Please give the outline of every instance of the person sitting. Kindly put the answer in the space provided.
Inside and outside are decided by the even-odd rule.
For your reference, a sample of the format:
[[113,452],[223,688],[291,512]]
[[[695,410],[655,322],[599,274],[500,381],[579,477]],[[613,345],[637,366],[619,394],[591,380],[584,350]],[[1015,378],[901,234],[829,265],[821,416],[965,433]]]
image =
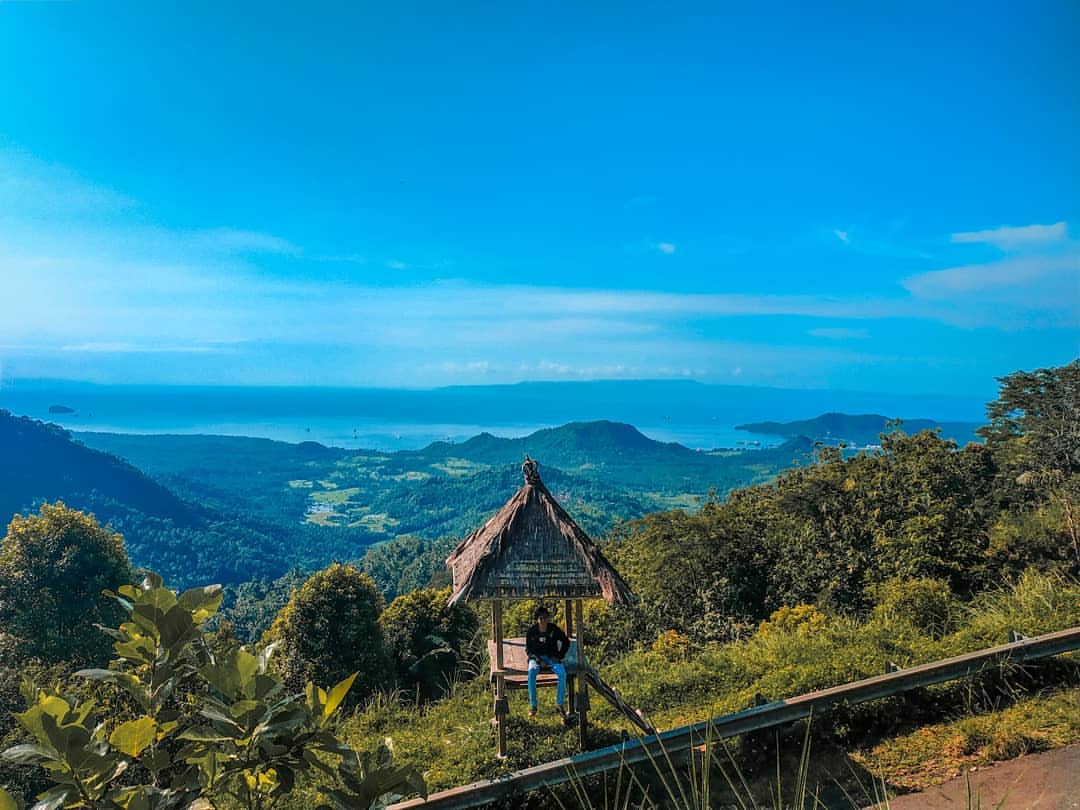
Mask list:
[[557,710],[561,716],[566,717],[566,710],[564,704],[566,693],[566,671],[562,661],[570,645],[569,639],[559,627],[549,621],[550,614],[547,608],[541,604],[534,615],[536,622],[526,633],[526,652],[528,659],[528,693],[530,704],[529,717],[535,716],[537,711],[537,677],[542,667],[548,667],[557,675]]

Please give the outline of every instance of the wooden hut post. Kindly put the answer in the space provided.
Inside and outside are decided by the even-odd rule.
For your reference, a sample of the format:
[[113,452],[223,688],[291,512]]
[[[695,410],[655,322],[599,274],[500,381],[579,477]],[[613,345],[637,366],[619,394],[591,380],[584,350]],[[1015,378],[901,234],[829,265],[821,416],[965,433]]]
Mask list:
[[577,679],[577,693],[576,708],[579,720],[579,747],[582,751],[586,750],[587,742],[587,715],[590,707],[588,698],[587,683],[584,675],[587,665],[587,661],[583,641],[583,600],[579,598],[574,601],[575,620],[574,624],[577,631],[577,647],[578,669],[581,674]]
[[507,746],[506,723],[508,712],[508,701],[506,696],[504,666],[503,633],[503,607],[501,599],[495,599],[492,604],[493,640],[495,644],[495,651],[496,659],[494,663],[496,674],[496,681],[494,710],[498,741],[498,755],[501,759],[507,756]]
[[[563,613],[566,627],[565,631],[569,639],[574,637],[573,601],[569,599],[564,600],[564,609]],[[576,675],[568,672],[567,679],[568,710],[572,715],[576,710]]]

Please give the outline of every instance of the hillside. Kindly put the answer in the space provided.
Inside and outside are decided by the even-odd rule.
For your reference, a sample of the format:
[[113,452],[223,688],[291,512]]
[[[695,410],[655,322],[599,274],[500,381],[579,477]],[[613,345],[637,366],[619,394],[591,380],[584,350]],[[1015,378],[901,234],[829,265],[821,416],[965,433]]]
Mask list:
[[[106,451],[85,446],[59,427],[0,411],[0,456],[14,462],[0,466],[0,517],[4,524],[15,514],[33,512],[41,502],[62,500],[73,508],[94,513],[101,523],[107,523],[124,535],[128,555],[134,565],[151,568],[181,586],[191,582],[240,583],[256,577],[278,577],[294,565],[317,568],[334,558],[356,558],[377,537],[365,532],[348,531],[329,534],[297,524],[283,525],[255,516],[232,496],[200,497],[199,486],[189,487],[181,492]],[[303,455],[305,447],[294,450]]]
[[[61,428],[0,410],[0,456],[10,462],[0,466],[0,515],[5,520],[17,512],[25,512],[41,501],[63,500],[77,508],[97,508],[108,512],[126,509],[173,521],[179,526],[191,526],[200,521],[204,514],[130,464],[110,454],[93,449],[73,440],[71,434]],[[107,505],[111,503],[117,505],[111,511]]]
[[939,422],[928,419],[905,419],[892,428],[888,425],[894,420],[879,414],[852,415],[841,413],[826,413],[812,419],[783,422],[769,421],[737,425],[736,429],[754,433],[792,438],[801,436],[831,444],[842,441],[851,446],[860,447],[880,444],[880,434],[889,430],[899,429],[911,434],[926,430],[940,430],[942,438],[954,440],[961,447],[972,441],[978,441],[975,431],[980,424],[968,422]]

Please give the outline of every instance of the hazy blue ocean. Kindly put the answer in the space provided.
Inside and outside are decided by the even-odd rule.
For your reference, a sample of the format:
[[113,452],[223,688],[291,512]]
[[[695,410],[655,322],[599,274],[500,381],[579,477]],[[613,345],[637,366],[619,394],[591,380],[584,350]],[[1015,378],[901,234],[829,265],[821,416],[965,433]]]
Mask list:
[[[524,383],[519,385],[460,387],[425,390],[96,385],[53,381],[14,381],[0,386],[0,407],[18,414],[53,422],[73,431],[243,435],[295,442],[310,440],[337,447],[391,450],[420,448],[435,440],[461,441],[484,431],[509,438],[574,421],[601,419],[628,422],[654,439],[703,448],[734,447],[751,440],[773,445],[779,439],[735,430],[737,424],[769,420],[784,421],[814,417],[824,412],[875,413],[896,417],[980,422],[984,416],[984,401],[971,397],[884,394],[705,385],[691,382],[616,381],[569,383]],[[74,414],[49,414],[53,404],[73,408]]]

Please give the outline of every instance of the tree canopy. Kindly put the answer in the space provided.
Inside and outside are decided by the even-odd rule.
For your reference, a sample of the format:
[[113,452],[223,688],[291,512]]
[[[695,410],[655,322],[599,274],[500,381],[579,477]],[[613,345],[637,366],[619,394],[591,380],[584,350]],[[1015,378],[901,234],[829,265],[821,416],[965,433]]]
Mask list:
[[422,588],[397,597],[380,616],[380,625],[400,683],[410,686],[415,683],[425,698],[442,695],[454,673],[454,668],[463,657],[479,626],[476,614],[466,605],[447,606],[451,589]]
[[108,655],[110,640],[96,629],[95,624],[112,625],[119,615],[117,605],[103,595],[103,591],[131,581],[132,575],[122,536],[100,526],[95,518],[59,503],[42,505],[38,514],[14,517],[0,546],[0,628],[8,635],[6,645],[14,659],[38,658],[47,663],[62,661],[86,663],[102,660]]
[[262,639],[263,644],[276,643],[280,646],[273,657],[290,688],[300,688],[306,681],[337,682],[355,672],[359,673],[353,689],[353,698],[362,699],[384,684],[390,670],[379,620],[384,605],[382,596],[371,578],[352,566],[335,563],[311,576],[292,595]]

